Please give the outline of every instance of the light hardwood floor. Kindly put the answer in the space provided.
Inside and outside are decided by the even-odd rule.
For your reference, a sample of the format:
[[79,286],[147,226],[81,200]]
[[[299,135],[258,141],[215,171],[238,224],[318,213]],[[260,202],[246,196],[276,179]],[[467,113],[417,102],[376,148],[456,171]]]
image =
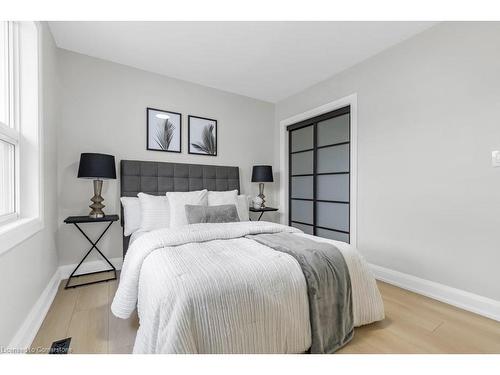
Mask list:
[[[378,282],[383,297],[386,311],[386,320],[356,329],[354,339],[337,353],[500,353],[500,323],[387,284]],[[62,282],[54,301],[33,343],[31,348],[42,348],[40,352],[47,351],[53,341],[72,336],[71,353],[131,353],[138,325],[138,319],[136,315],[127,320],[117,319],[110,311],[110,305],[117,287],[117,281],[113,281],[74,289],[65,290]]]

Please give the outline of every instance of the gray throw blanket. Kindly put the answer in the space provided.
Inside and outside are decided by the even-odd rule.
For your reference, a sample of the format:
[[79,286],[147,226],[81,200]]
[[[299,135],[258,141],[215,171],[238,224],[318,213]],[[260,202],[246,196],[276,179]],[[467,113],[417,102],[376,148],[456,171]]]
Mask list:
[[342,254],[333,244],[322,243],[289,233],[278,233],[276,234],[263,234],[247,236],[249,238],[278,251],[286,253],[292,256],[298,261],[306,280],[308,291],[311,331],[312,340],[310,353],[314,354],[333,353],[351,340],[354,332],[354,326],[352,306],[352,288],[348,269]]

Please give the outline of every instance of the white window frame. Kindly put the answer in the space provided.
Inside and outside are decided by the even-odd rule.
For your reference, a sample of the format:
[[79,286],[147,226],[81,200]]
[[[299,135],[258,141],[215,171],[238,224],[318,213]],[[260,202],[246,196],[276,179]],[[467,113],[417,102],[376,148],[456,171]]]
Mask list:
[[18,116],[16,116],[16,101],[17,78],[18,71],[15,69],[18,58],[17,41],[15,34],[17,31],[17,25],[13,22],[6,22],[7,29],[6,38],[3,42],[7,42],[7,62],[4,73],[7,79],[7,95],[4,102],[7,112],[6,124],[0,121],[0,139],[14,146],[14,212],[9,214],[0,216],[0,225],[8,223],[18,219],[18,210],[19,204],[18,200],[19,192],[16,190],[19,185],[17,179],[18,173],[17,168],[19,157],[19,141]]
[[41,141],[42,135],[41,95],[42,87],[40,78],[42,69],[40,57],[40,24],[36,22],[21,21],[23,22],[9,22],[9,87],[8,124],[0,123],[0,138],[14,145],[15,149],[15,185],[14,192],[15,196],[14,213],[0,218],[0,254],[13,248],[42,229],[44,225],[43,218],[42,147]]

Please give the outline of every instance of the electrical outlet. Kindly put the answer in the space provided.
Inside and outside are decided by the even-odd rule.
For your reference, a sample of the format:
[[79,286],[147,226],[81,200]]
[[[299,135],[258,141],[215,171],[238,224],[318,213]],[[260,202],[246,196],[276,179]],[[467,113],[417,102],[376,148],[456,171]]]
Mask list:
[[492,151],[492,167],[500,167],[500,151]]

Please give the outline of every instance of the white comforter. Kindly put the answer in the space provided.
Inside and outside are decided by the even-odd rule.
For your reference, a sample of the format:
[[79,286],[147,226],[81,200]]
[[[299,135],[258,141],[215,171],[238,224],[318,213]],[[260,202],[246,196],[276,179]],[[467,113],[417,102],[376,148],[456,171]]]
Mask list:
[[291,232],[317,240],[334,243],[342,253],[346,261],[351,277],[355,327],[385,318],[383,304],[374,279],[365,261],[353,247],[344,243],[322,239],[304,234],[294,228],[267,222],[240,222],[220,224],[196,224],[174,229],[162,229],[145,234],[133,242],[127,253],[122,269],[119,286],[111,307],[113,314],[121,318],[128,318],[137,306],[140,322],[133,353],[299,353],[308,350],[311,340],[306,283],[300,267],[293,257],[243,237],[249,234]]

